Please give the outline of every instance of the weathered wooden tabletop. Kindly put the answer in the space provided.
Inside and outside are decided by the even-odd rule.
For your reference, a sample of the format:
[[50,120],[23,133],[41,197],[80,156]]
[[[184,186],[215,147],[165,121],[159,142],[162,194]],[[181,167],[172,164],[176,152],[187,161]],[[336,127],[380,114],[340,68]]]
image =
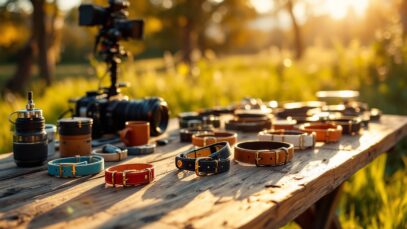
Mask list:
[[[296,153],[293,161],[287,165],[276,167],[260,167],[244,166],[233,162],[229,172],[213,176],[197,177],[194,172],[182,172],[177,170],[174,163],[174,155],[191,148],[191,145],[179,143],[176,120],[172,120],[167,136],[178,139],[167,146],[159,147],[155,153],[141,157],[132,157],[119,163],[154,163],[156,171],[156,179],[149,185],[138,187],[114,188],[105,186],[103,172],[96,175],[73,179],[52,177],[47,174],[46,166],[24,169],[16,167],[11,154],[0,155],[0,228],[21,227],[47,227],[81,226],[87,228],[100,227],[104,228],[117,227],[138,227],[142,226],[163,228],[180,227],[196,228],[241,227],[274,227],[283,225],[293,219],[322,197],[334,189],[360,169],[368,164],[379,155],[393,146],[407,134],[407,117],[384,115],[379,123],[371,123],[369,129],[364,131],[358,136],[345,136],[338,144],[317,144],[317,148]],[[241,134],[238,140],[255,139],[255,134]],[[107,168],[115,163],[106,163]]]

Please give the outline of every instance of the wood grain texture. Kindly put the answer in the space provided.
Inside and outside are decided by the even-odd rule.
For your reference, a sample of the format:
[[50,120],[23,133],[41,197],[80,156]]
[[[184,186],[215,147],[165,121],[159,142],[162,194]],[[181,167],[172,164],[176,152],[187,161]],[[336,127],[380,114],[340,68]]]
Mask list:
[[[104,187],[103,173],[75,179],[64,179],[48,176],[45,167],[22,171],[14,166],[11,156],[3,156],[0,160],[0,227],[29,227],[33,228],[44,227],[85,226],[89,228],[133,227],[170,228],[186,227],[191,228],[223,227],[228,228],[279,227],[293,219],[322,197],[333,190],[357,171],[368,164],[379,155],[393,146],[403,137],[407,135],[407,117],[385,115],[380,123],[374,123],[359,136],[345,136],[338,144],[317,144],[317,148],[296,153],[293,161],[285,166],[260,168],[233,163],[229,172],[222,174],[198,178],[193,172],[181,172],[176,169],[174,161],[175,155],[191,148],[191,145],[178,143],[175,119],[171,121],[170,130],[166,137],[177,139],[171,144],[158,148],[154,154],[141,157],[132,157],[121,163],[154,162],[157,176],[154,182],[145,186],[121,188]],[[239,134],[239,140],[252,139],[256,136],[252,134]],[[118,163],[105,163],[109,166]]]

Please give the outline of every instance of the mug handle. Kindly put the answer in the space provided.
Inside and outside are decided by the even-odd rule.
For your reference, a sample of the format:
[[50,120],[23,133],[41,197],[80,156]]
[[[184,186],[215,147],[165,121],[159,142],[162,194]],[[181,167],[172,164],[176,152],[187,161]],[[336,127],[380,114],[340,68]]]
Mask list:
[[127,140],[128,134],[128,132],[131,132],[131,129],[130,128],[126,128],[120,131],[119,132],[120,138],[126,146],[130,145],[130,143],[128,139]]

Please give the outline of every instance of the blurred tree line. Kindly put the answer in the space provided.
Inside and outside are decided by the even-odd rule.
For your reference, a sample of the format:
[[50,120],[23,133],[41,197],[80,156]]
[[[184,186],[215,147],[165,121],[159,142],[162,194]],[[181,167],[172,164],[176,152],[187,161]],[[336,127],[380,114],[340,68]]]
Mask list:
[[[377,34],[389,25],[390,15],[397,9],[404,33],[407,31],[407,0],[371,0],[364,16],[360,17],[350,10],[344,19],[336,20],[327,15],[316,14],[312,9],[319,1],[301,0],[273,0],[274,6],[271,12],[260,15],[247,0],[130,0],[130,18],[143,18],[146,22],[144,42],[125,42],[125,47],[140,58],[160,57],[167,51],[175,55],[177,61],[181,61],[191,64],[198,59],[214,54],[218,55],[254,53],[264,50],[272,46],[284,49],[293,49],[297,58],[302,58],[306,46],[315,45],[334,48],[338,44],[348,44],[356,38],[364,45],[370,45],[376,40]],[[86,63],[92,51],[96,28],[79,28],[78,23],[78,9],[74,8],[67,12],[61,12],[58,8],[58,0],[2,0],[0,4],[0,30],[3,34],[0,38],[0,63],[17,63],[15,74],[9,78],[5,86],[9,90],[13,92],[23,91],[32,74],[32,66],[37,63],[39,74],[47,86],[52,84],[56,63]],[[275,26],[271,32],[252,25],[259,19],[269,19],[271,23],[280,13],[287,13],[291,22],[291,27]],[[301,22],[295,12],[295,7],[300,4],[306,6],[305,18]],[[94,0],[84,2],[107,6],[107,0]]]

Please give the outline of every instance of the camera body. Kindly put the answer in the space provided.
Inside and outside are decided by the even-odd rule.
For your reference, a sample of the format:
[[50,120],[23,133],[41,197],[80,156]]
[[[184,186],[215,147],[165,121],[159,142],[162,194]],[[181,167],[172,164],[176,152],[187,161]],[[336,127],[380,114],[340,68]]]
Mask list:
[[126,121],[138,120],[149,121],[150,123],[150,132],[152,136],[157,136],[164,133],[168,125],[169,116],[169,112],[167,104],[162,98],[156,97],[151,97],[140,100],[129,100],[125,95],[118,98],[109,98],[107,94],[99,91],[89,91],[86,95],[75,102],[74,116],[79,117],[88,117],[93,119],[92,137],[97,138],[101,137],[104,134],[115,133],[125,127]]

